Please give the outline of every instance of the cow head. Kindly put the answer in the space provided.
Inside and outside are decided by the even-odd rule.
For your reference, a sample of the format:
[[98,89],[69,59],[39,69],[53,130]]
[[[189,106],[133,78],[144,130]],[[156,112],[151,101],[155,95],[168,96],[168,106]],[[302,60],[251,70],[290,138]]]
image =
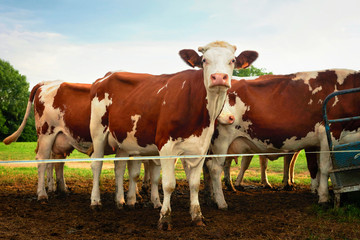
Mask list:
[[216,87],[223,87],[227,88],[231,87],[231,81],[232,75],[234,68],[246,68],[252,64],[258,57],[258,53],[254,51],[243,51],[237,58],[234,54],[236,50],[236,46],[230,44],[226,42],[221,41],[217,41],[209,44],[203,47],[199,47],[198,51],[204,55],[200,56],[194,50],[190,49],[185,49],[180,51],[179,53],[182,58],[186,63],[192,67],[198,67],[204,69],[204,74],[205,88],[210,89]]
[[218,122],[223,125],[230,125],[234,123],[235,119],[235,117],[233,113],[230,109],[230,107],[229,105],[225,103],[221,112],[217,118]]

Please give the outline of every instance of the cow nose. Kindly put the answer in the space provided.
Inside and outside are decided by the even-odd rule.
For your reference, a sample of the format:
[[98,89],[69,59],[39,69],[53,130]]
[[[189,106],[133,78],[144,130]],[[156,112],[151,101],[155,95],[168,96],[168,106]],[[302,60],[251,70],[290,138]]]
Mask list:
[[235,117],[232,115],[230,115],[229,118],[229,124],[231,124],[235,121]]
[[229,87],[229,78],[228,74],[220,73],[213,73],[215,74],[211,74],[211,86],[225,86]]

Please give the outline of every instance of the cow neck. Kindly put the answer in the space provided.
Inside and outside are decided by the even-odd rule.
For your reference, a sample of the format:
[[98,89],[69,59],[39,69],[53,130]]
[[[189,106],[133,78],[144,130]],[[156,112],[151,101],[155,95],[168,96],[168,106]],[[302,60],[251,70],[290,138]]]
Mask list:
[[213,90],[215,89],[209,90],[207,90],[207,97],[206,95],[207,103],[207,107],[211,121],[215,121],[218,116],[220,113],[224,105],[226,97],[227,89],[226,89],[223,87],[216,89],[216,91]]

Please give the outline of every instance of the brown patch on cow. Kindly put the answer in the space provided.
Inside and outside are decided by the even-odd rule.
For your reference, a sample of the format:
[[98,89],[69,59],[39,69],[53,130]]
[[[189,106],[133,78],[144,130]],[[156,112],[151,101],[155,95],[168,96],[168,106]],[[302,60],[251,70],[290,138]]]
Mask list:
[[34,109],[35,113],[39,116],[40,119],[42,117],[45,107],[44,103],[41,101],[40,100],[40,94],[42,91],[42,89],[40,88],[35,92],[34,105]]
[[229,104],[230,106],[234,106],[236,103],[236,98],[237,94],[234,92],[229,92],[228,90],[228,94]]
[[74,139],[78,139],[79,138],[89,142],[91,141],[90,130],[89,131],[90,119],[90,96],[89,98],[90,90],[90,84],[64,83],[62,83],[59,88],[54,98],[53,106],[56,110],[57,107],[64,114],[63,116],[65,124],[71,133]]
[[50,133],[50,135],[55,133],[54,132],[55,127],[53,126],[51,126],[50,131],[49,135]]
[[40,133],[44,135],[45,134],[46,134],[49,128],[49,126],[47,122],[46,122],[42,125],[41,130],[41,132]]

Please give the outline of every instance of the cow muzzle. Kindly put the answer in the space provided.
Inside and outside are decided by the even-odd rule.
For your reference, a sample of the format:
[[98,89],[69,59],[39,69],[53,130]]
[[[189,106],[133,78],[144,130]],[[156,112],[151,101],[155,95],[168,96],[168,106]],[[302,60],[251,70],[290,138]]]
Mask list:
[[225,125],[229,125],[233,124],[235,120],[235,116],[233,114],[229,113],[221,113],[217,119],[218,120],[220,124]]
[[210,75],[211,81],[210,87],[220,86],[224,86],[229,88],[230,86],[229,82],[229,78],[228,74],[220,73],[215,73]]

